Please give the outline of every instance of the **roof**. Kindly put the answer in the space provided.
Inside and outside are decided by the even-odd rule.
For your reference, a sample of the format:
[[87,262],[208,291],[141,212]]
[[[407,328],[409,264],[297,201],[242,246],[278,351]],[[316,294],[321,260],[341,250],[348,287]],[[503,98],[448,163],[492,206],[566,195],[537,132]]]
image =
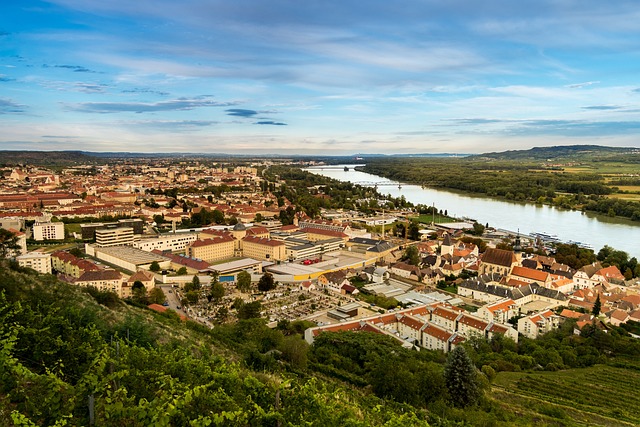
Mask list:
[[75,282],[86,282],[103,281],[118,280],[122,278],[122,275],[118,271],[114,270],[99,270],[95,271],[85,271]]
[[348,238],[348,235],[342,232],[338,231],[324,229],[311,227],[305,227],[300,230],[307,233],[316,234],[333,237],[341,238],[346,239],[344,238]]
[[195,248],[209,246],[214,245],[231,242],[235,241],[234,237],[228,236],[216,236],[216,237],[200,240],[196,240],[191,243],[188,247]]
[[511,251],[493,248],[488,248],[483,254],[481,258],[482,262],[497,265],[508,267],[511,267],[517,260],[513,251]]
[[544,272],[539,270],[535,270],[530,268],[518,266],[514,266],[512,270],[511,275],[525,278],[537,281],[546,282],[549,278],[549,273]]
[[507,299],[505,300],[496,302],[496,303],[487,306],[487,309],[493,313],[493,312],[498,311],[506,311],[510,309],[511,307],[516,305],[515,301],[511,299]]
[[131,276],[131,277],[126,281],[131,283],[137,281],[138,281],[142,282],[155,280],[153,275],[151,273],[147,272],[144,270],[139,270]]
[[242,239],[244,243],[245,242],[250,243],[267,246],[276,247],[281,246],[285,246],[284,242],[277,240],[270,239],[266,238],[262,238],[253,236],[247,236]]

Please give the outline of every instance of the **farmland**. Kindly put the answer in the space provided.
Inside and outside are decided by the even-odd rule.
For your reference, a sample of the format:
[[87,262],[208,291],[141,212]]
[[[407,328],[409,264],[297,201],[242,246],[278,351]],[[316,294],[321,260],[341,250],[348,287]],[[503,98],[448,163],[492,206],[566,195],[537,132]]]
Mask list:
[[640,386],[640,368],[622,368],[604,365],[596,365],[592,367],[554,372],[500,372],[495,381],[493,396],[503,405],[508,405],[513,411],[540,417],[553,425],[577,426],[582,425],[615,426],[627,426],[640,425],[640,407],[638,403],[637,391]]

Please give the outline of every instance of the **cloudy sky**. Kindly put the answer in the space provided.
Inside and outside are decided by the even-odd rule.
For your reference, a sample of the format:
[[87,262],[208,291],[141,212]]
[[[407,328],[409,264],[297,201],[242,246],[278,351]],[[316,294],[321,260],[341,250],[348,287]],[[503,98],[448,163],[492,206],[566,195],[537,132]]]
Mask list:
[[640,147],[640,3],[636,0],[517,0],[406,0],[235,0],[22,0],[3,2],[0,23],[0,149],[166,152],[196,152],[317,154],[481,152],[549,145],[593,144]]

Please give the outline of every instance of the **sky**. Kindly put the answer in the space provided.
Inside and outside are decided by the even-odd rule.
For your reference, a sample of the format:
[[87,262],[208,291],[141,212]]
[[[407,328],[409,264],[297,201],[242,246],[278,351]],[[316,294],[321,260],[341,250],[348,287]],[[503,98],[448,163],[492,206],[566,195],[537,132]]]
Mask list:
[[640,3],[636,0],[517,0],[394,0],[179,0],[4,0],[0,17],[0,149],[257,154],[351,154],[477,153],[556,145],[590,144],[640,147]]

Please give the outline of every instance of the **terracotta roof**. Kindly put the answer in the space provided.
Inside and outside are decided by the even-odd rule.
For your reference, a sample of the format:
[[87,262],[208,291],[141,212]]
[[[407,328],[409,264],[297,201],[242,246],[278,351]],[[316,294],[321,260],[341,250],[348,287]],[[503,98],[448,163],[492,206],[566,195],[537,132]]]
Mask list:
[[269,239],[267,238],[263,238],[252,236],[247,236],[242,239],[245,242],[257,244],[261,245],[274,247],[281,246],[285,246],[284,242],[276,240]]
[[498,311],[500,310],[505,311],[509,310],[511,307],[516,305],[516,304],[513,300],[509,299],[506,300],[497,302],[488,306],[487,305],[487,309],[493,313],[493,312]]
[[448,341],[453,334],[441,328],[432,324],[428,324],[423,330],[424,333],[444,342]]
[[461,318],[457,321],[459,322],[472,327],[479,330],[484,330],[488,325],[488,323],[474,317],[464,314],[463,314]]
[[223,243],[233,242],[235,239],[231,236],[217,236],[212,238],[201,240],[197,240],[192,242],[188,247],[194,248],[215,245]]
[[538,281],[546,282],[549,278],[549,273],[544,272],[539,270],[535,270],[530,268],[518,266],[514,266],[512,270],[511,275],[525,278]]
[[419,320],[409,316],[401,316],[399,320],[399,323],[401,323],[413,329],[418,330],[420,330],[424,325],[426,323]]
[[113,280],[118,280],[122,278],[122,275],[118,271],[114,270],[99,270],[97,271],[86,271],[75,281],[78,282],[100,281]]
[[127,281],[127,282],[132,283],[136,281],[140,281],[142,282],[154,280],[155,281],[153,274],[150,273],[143,270],[139,270],[131,276]]
[[561,317],[576,319],[580,317],[583,314],[569,309],[564,308],[560,314]]

